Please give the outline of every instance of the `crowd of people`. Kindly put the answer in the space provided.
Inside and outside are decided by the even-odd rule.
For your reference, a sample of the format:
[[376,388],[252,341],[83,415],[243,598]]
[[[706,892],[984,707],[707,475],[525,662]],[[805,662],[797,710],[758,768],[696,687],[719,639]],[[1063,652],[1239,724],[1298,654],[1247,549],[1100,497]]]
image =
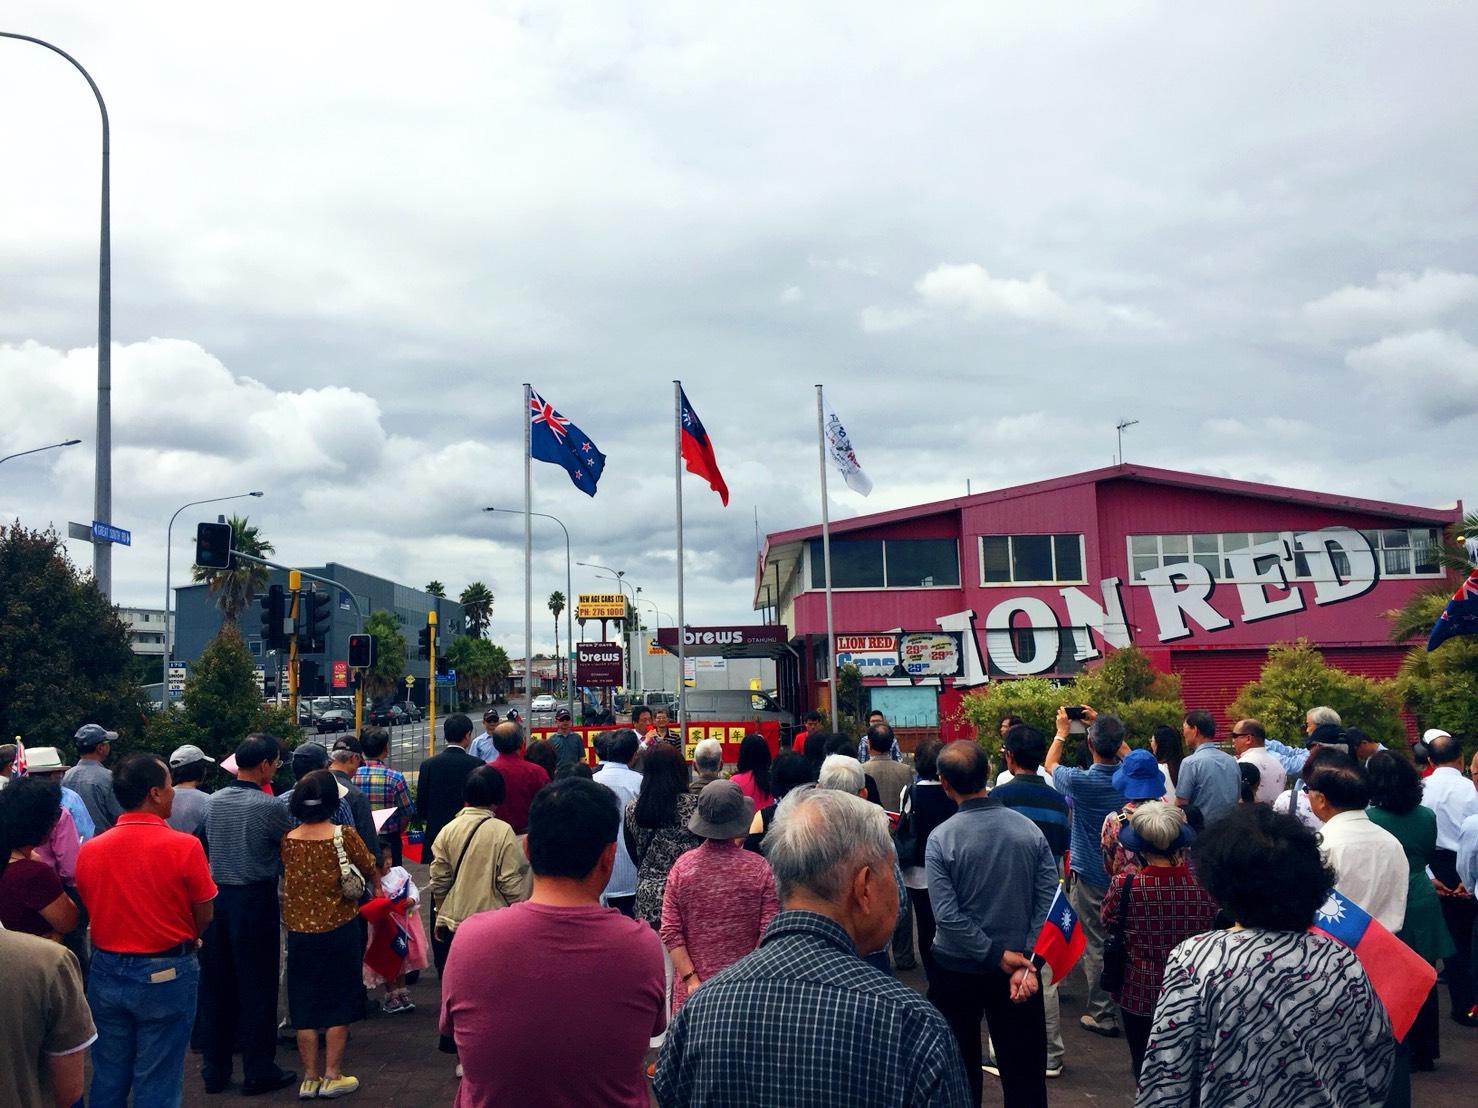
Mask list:
[[[1048,1083],[1072,1063],[1051,966],[1034,948],[1063,888],[1082,931],[1086,1006],[1078,1032],[1124,1039],[1140,1105],[1409,1105],[1413,1074],[1438,1065],[1442,1023],[1436,985],[1400,1041],[1355,951],[1312,928],[1335,890],[1444,974],[1453,1024],[1475,1028],[1474,899],[1478,881],[1478,766],[1446,732],[1428,732],[1413,757],[1385,748],[1323,706],[1308,711],[1304,746],[1278,744],[1255,719],[1236,720],[1223,751],[1212,715],[1200,710],[1142,737],[1087,705],[1059,711],[1051,737],[1014,718],[1002,719],[996,768],[983,743],[920,741],[907,759],[887,721],[875,713],[862,739],[829,733],[814,712],[789,750],[748,735],[728,776],[720,743],[684,744],[653,712],[585,741],[561,717],[551,738],[531,743],[518,719],[447,717],[443,749],[408,777],[388,765],[382,729],[288,750],[273,735],[246,735],[226,764],[232,779],[196,746],[109,759],[118,736],[93,723],[76,732],[77,766],[49,747],[27,750],[27,776],[0,775],[0,951],[9,972],[0,1015],[0,1104],[71,1105],[81,1100],[90,1050],[89,1105],[178,1105],[192,1047],[206,1093],[228,1088],[240,1054],[242,1094],[297,1087],[300,1099],[341,1098],[361,1086],[346,1069],[350,1031],[374,996],[387,1016],[415,1010],[411,982],[430,965],[439,973],[441,1049],[456,1058],[460,1105],[876,1105],[976,1105],[990,1079],[1011,1107],[1046,1105]],[[402,833],[414,818],[425,827],[426,890],[402,866]],[[301,1072],[277,1064],[279,1037],[295,1039]],[[896,976],[918,961],[928,985],[923,995]]]

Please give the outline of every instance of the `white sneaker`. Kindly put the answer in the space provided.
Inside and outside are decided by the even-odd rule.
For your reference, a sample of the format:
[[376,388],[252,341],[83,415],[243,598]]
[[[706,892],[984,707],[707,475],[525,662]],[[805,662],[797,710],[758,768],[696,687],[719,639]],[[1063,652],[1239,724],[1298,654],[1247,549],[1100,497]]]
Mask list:
[[1063,1073],[1063,1064],[1059,1062],[1055,1064],[1049,1063],[1045,1071],[1045,1078],[1052,1079],[1060,1078]]

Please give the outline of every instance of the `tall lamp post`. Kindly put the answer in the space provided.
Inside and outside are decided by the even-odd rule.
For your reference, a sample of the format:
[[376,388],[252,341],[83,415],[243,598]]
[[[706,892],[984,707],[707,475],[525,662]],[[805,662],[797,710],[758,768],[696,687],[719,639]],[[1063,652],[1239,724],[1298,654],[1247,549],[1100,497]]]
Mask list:
[[[550,514],[533,512],[532,516],[550,520],[559,525],[564,533],[566,549],[567,586],[566,591],[567,642],[565,654],[567,706],[574,720],[574,677],[568,656],[573,647],[573,614],[575,599],[572,590],[571,552],[569,532],[561,520]],[[482,511],[490,513],[500,512],[512,515],[523,515],[523,512],[489,506]],[[531,687],[532,673],[525,674],[526,685]],[[532,658],[527,664],[532,671]]]
[[81,439],[72,439],[66,441],[21,451],[6,456],[0,457],[0,463],[19,457],[55,449],[76,445],[80,443]]
[[[96,99],[100,111],[102,128],[98,326],[97,355],[97,391],[94,520],[111,525],[111,273],[110,250],[110,146],[108,113],[100,90],[88,71],[73,57],[56,45],[36,37],[12,32],[0,31],[0,37],[29,42],[54,52],[70,63],[86,80]],[[93,547],[94,581],[104,597],[111,601],[111,542],[94,542]]]
[[172,526],[180,513],[190,507],[248,497],[261,498],[265,493],[261,491],[252,491],[244,493],[189,502],[179,507],[172,515],[167,528],[166,551],[166,593],[164,643],[164,651],[162,669],[161,706],[166,710],[169,705],[169,687],[168,674],[172,651],[171,615]]
[[[635,586],[625,580],[625,571],[618,571],[611,567],[594,563],[575,563],[583,567],[603,570],[612,575],[622,591],[623,598],[627,595],[626,590],[629,586],[633,588],[631,595],[632,607],[638,614],[637,621],[639,625],[639,613],[635,601]],[[628,684],[633,676],[637,677],[638,684],[643,686],[637,693],[644,694],[644,664],[639,655],[636,665],[639,676],[633,673],[630,654],[632,648],[633,638],[629,621],[623,621],[626,625],[625,635],[628,654],[627,661],[627,676]]]

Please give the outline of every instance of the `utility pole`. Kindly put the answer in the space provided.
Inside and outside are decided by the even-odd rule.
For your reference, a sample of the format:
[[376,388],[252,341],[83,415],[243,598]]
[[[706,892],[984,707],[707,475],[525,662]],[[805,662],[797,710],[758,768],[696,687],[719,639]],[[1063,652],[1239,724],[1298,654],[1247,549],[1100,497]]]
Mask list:
[[298,680],[298,640],[299,594],[302,583],[302,576],[299,570],[294,569],[289,571],[289,589],[291,593],[291,605],[289,613],[293,628],[289,646],[289,702],[295,724],[297,719],[299,685]]
[[434,752],[434,737],[436,698],[436,666],[437,624],[438,620],[437,611],[434,609],[427,612],[427,621],[430,632],[429,638],[428,683],[428,753]]

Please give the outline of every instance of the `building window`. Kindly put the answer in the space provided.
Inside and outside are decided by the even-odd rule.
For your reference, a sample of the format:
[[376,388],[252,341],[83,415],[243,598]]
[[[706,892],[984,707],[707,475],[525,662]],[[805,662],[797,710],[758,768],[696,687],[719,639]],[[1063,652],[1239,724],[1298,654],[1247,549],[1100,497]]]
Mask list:
[[[957,547],[954,540],[851,540],[835,539],[830,542],[833,589],[932,588],[956,588],[959,584]],[[811,587],[819,590],[825,588],[825,567],[823,545],[819,538],[810,541]]]
[[1081,534],[994,535],[980,536],[981,568],[982,586],[1012,584],[1077,584],[1085,582],[1083,540]]
[[[1229,555],[1285,537],[1278,532],[1236,532],[1224,533],[1131,536],[1127,539],[1132,582],[1142,583],[1144,572],[1162,567],[1193,561],[1205,567],[1215,581],[1233,582],[1237,579]],[[1436,550],[1440,542],[1440,532],[1433,528],[1396,528],[1358,532],[1369,542],[1383,577],[1439,577],[1443,572],[1436,559]],[[1313,575],[1307,556],[1289,543],[1294,555],[1291,580],[1312,580]],[[1342,551],[1332,546],[1329,551],[1335,572],[1346,578],[1350,571],[1349,560]]]

